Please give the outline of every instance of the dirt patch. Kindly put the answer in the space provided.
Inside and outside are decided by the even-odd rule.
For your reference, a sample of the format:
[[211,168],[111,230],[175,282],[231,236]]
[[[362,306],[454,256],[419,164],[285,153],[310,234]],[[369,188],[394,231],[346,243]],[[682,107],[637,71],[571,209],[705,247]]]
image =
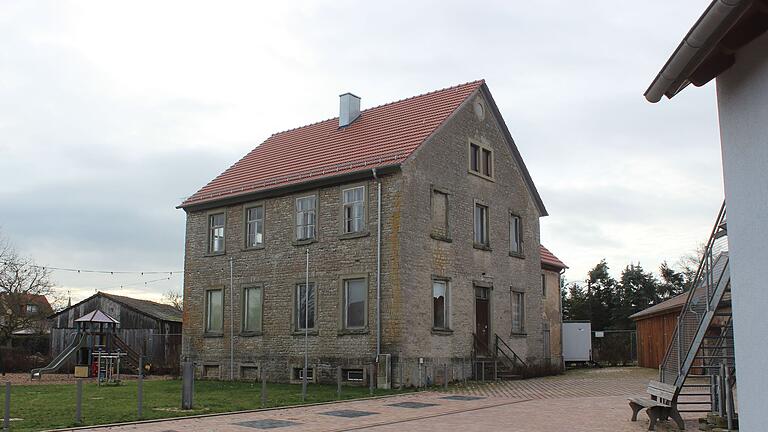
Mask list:
[[[0,377],[0,383],[11,382],[12,385],[28,385],[51,384],[74,384],[78,380],[71,374],[43,374],[42,379],[38,379],[32,380],[29,373],[6,373]],[[145,376],[144,380],[166,380],[175,379],[173,376]],[[138,379],[138,375],[121,375],[121,380],[130,381]],[[96,378],[87,378],[83,382],[96,382]]]

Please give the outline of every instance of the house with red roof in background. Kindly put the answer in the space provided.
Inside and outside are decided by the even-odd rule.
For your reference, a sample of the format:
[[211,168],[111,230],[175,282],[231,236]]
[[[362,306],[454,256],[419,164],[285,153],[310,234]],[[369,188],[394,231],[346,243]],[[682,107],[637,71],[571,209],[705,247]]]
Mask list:
[[544,246],[540,244],[541,270],[541,285],[543,300],[544,335],[545,359],[549,365],[562,370],[565,366],[562,354],[562,306],[561,285],[562,275],[568,267],[556,256]]
[[193,362],[202,377],[229,379],[262,377],[275,382],[335,382],[339,369],[346,384],[367,385],[372,379],[379,388],[435,384],[479,376],[513,378],[525,367],[552,363],[560,348],[553,345],[551,312],[544,299],[559,299],[559,272],[566,266],[540,245],[539,219],[548,213],[485,81],[479,80],[362,110],[360,98],[350,93],[341,94],[339,117],[274,134],[178,206],[187,216],[186,230],[182,360]]

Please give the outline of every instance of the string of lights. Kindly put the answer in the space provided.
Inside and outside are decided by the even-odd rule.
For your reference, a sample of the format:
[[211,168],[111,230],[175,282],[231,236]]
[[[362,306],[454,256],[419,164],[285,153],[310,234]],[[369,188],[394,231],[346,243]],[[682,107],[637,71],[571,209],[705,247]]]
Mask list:
[[[112,275],[123,274],[151,275],[158,274],[167,274],[171,276],[183,272],[179,270],[167,271],[119,271],[82,269],[47,266],[33,265],[29,264],[28,266],[46,270],[80,273],[99,274],[108,274]],[[3,261],[3,265],[9,265],[13,263]]]
[[132,283],[128,283],[115,286],[106,288],[103,288],[103,290],[122,289],[126,287],[141,285],[145,286],[152,283],[159,282],[167,280],[169,280],[173,277],[170,276],[168,277],[162,278],[146,281],[141,281]]

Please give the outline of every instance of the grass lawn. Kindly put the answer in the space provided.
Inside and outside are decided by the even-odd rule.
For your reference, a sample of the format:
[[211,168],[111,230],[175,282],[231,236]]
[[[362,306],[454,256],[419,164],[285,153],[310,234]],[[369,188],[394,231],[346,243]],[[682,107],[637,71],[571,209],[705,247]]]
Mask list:
[[[260,408],[260,384],[245,382],[195,381],[194,410],[181,411],[181,380],[153,380],[144,382],[144,396],[143,419],[157,419],[209,413],[226,412]],[[12,387],[11,403],[12,431],[29,431],[76,426],[75,422],[76,386],[71,384],[53,384],[49,385],[17,385]],[[93,425],[137,420],[137,381],[127,381],[119,386],[98,386],[94,383],[83,384],[82,425]],[[268,389],[268,406],[272,407],[301,404],[301,385],[269,384]],[[336,386],[309,384],[306,404],[336,400]],[[349,399],[369,396],[369,388],[353,387],[342,387],[342,398]],[[392,394],[398,391],[375,390],[374,395]]]

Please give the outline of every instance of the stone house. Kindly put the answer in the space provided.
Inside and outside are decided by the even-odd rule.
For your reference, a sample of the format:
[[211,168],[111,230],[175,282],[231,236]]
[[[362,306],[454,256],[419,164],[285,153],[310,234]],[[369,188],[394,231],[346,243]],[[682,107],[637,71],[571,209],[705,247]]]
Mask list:
[[366,366],[378,359],[378,385],[417,385],[459,379],[473,374],[472,358],[491,355],[502,341],[528,364],[544,362],[544,321],[539,244],[539,218],[548,215],[534,184],[485,82],[479,80],[360,111],[360,98],[348,93],[340,96],[340,117],[275,134],[178,206],[187,214],[185,254],[183,358],[196,362],[200,375],[215,378],[252,378],[265,374],[268,380],[295,381],[301,380],[306,342],[310,367],[306,377],[314,382],[335,380],[336,366],[342,366],[344,381],[367,383]]
[[541,284],[544,301],[543,313],[545,321],[544,336],[544,359],[553,367],[564,369],[564,362],[562,354],[562,308],[561,285],[561,276],[568,267],[556,256],[541,244],[540,248],[541,264]]

